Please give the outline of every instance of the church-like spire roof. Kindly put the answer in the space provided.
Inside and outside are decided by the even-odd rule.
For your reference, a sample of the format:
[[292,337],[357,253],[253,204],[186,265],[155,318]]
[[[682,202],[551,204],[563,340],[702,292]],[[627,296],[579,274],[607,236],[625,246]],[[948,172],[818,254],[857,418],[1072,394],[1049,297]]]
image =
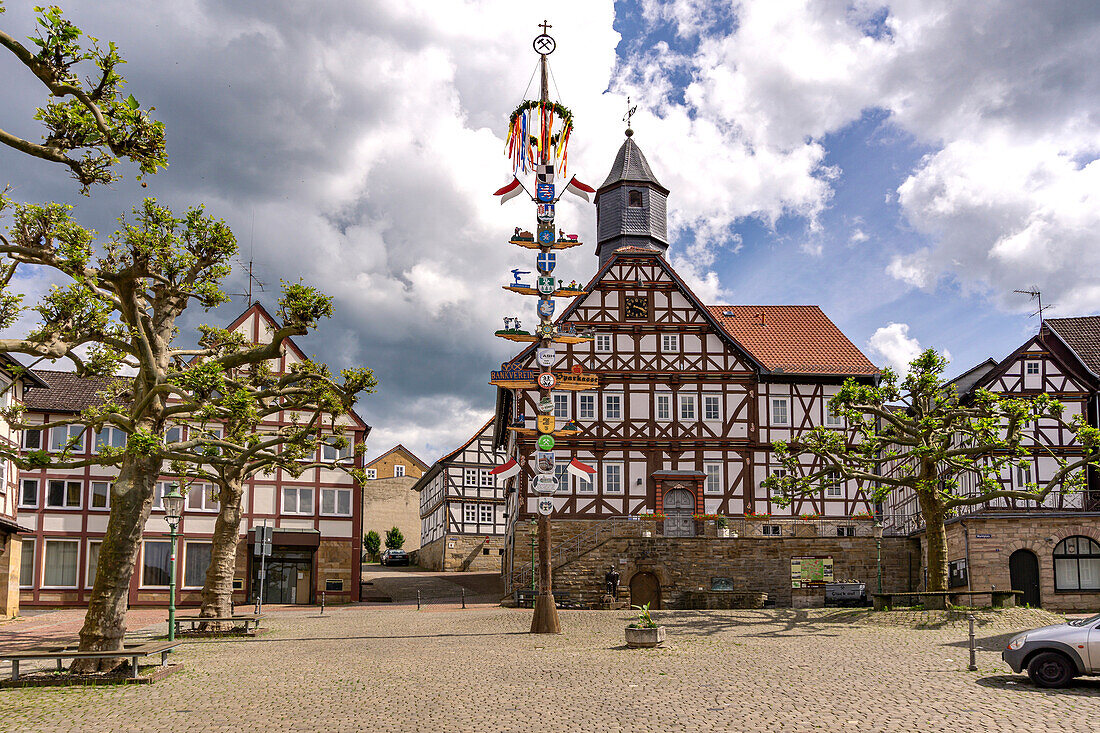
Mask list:
[[600,188],[604,188],[619,182],[650,183],[667,192],[657,180],[640,148],[632,139],[632,131],[628,131],[626,139],[618,151],[611,169],[606,179]]

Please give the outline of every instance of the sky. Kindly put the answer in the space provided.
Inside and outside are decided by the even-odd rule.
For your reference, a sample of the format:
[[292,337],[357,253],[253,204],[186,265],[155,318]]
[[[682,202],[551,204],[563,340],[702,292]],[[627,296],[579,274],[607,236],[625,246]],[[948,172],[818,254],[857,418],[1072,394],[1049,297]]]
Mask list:
[[[582,182],[600,185],[622,140],[627,97],[635,105],[634,136],[669,195],[670,260],[706,304],[818,304],[876,365],[902,367],[924,347],[948,352],[953,375],[989,357],[1003,358],[1038,329],[1035,302],[1013,290],[1040,289],[1048,317],[1100,313],[1100,4],[1093,2],[907,0],[900,2],[760,0],[726,3],[697,0],[561,0],[552,4],[512,0],[144,2],[133,0],[72,0],[61,7],[86,33],[118,43],[131,93],[166,124],[170,166],[141,187],[128,177],[85,198],[63,168],[0,147],[0,177],[16,200],[72,202],[78,218],[105,238],[144,195],[183,210],[198,203],[230,224],[265,288],[257,298],[273,307],[280,280],[304,280],[334,297],[337,315],[299,345],[332,366],[369,365],[379,378],[379,392],[362,399],[357,410],[372,427],[367,454],[375,457],[400,441],[429,463],[467,439],[491,414],[495,397],[487,373],[514,354],[513,344],[492,337],[506,315],[535,321],[532,301],[501,290],[511,268],[529,265],[530,252],[505,244],[514,226],[532,227],[532,207],[518,198],[503,206],[490,194],[512,178],[504,146],[508,113],[537,92],[531,41],[546,13],[558,46],[550,59],[555,93],[576,116],[569,166]],[[36,140],[41,134],[33,109],[46,101],[42,88],[14,59],[0,54],[0,128]],[[594,245],[595,207],[575,199],[558,207],[558,225]],[[593,245],[560,254],[560,276],[586,282],[597,269]],[[0,26],[18,38],[33,34],[32,3],[8,0]],[[216,311],[189,313],[183,327],[227,322],[248,305],[242,294]],[[26,272],[17,283],[32,297],[50,285],[46,273]],[[234,294],[247,289],[243,265],[226,286]]]

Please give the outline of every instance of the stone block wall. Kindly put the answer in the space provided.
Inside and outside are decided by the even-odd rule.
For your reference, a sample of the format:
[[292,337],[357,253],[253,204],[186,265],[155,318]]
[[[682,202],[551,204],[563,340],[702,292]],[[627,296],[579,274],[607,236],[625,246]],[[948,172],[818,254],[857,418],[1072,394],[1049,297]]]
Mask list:
[[20,595],[19,588],[19,576],[21,568],[21,543],[17,534],[0,533],[0,618],[10,618],[18,615]]
[[419,494],[411,489],[417,479],[411,476],[397,478],[381,478],[362,482],[363,522],[362,532],[364,536],[371,530],[377,531],[381,539],[383,551],[386,532],[393,526],[398,526],[405,538],[403,549],[411,553],[420,547],[421,527]]
[[[355,586],[359,583],[359,559],[352,540],[337,540],[321,539],[316,555],[315,603],[320,603],[322,590],[327,593],[325,599],[327,604],[347,603],[358,598]],[[342,581],[341,590],[327,590],[327,580]]]
[[420,547],[413,559],[416,564],[423,568],[435,571],[441,571],[443,568],[443,552],[445,545],[445,538],[441,538]]

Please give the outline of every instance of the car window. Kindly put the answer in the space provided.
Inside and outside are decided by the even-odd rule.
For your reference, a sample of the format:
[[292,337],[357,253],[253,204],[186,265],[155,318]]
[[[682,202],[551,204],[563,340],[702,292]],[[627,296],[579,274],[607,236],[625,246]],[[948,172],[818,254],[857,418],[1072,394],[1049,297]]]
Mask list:
[[1082,627],[1091,625],[1092,623],[1100,621],[1100,614],[1099,614],[1086,618],[1072,620],[1068,622],[1069,625],[1077,627]]

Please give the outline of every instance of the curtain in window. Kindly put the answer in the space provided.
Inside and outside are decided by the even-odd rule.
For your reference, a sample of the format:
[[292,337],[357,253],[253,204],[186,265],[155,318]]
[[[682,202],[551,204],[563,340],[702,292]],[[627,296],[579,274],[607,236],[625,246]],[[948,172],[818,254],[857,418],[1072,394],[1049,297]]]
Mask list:
[[188,542],[186,546],[184,576],[184,587],[202,587],[205,582],[205,576],[211,561],[212,549],[212,544],[208,543]]
[[352,491],[337,491],[337,513],[343,515],[351,515],[351,501]]
[[98,562],[98,558],[102,542],[90,542],[88,549],[88,561],[86,586],[91,587],[94,583]]
[[20,586],[29,587],[34,584],[34,579],[35,541],[33,540],[23,540],[21,544],[21,562],[19,582]]
[[336,507],[336,491],[332,489],[322,489],[321,496],[321,512],[324,514],[334,514]]
[[45,545],[44,572],[43,585],[54,587],[75,587],[77,583],[77,563],[79,543],[71,541],[52,541],[46,540]]
[[170,581],[170,570],[169,566],[170,542],[154,541],[145,542],[143,557],[143,567],[142,584],[146,586],[168,586]]

